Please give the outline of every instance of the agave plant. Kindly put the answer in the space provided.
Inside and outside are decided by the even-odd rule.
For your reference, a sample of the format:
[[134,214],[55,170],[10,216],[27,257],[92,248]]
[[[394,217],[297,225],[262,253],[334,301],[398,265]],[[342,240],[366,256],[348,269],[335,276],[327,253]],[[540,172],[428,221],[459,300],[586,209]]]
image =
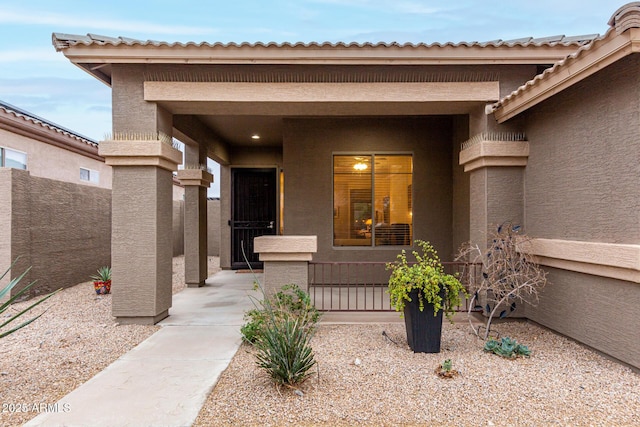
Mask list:
[[97,275],[93,275],[89,277],[95,281],[97,281],[106,282],[111,279],[111,268],[108,266],[102,266],[104,267],[100,267],[97,271]]
[[[0,339],[28,325],[40,317],[44,312],[28,320],[14,326],[13,322],[20,317],[58,292],[60,288],[35,302],[15,315],[9,316],[7,320],[4,321],[0,320]],[[0,305],[0,319],[4,318],[3,313],[8,310],[11,304],[27,292],[36,283],[34,280],[5,302]],[[29,266],[20,276],[13,279],[9,282],[9,284],[0,290],[0,301],[21,281],[31,268]],[[0,281],[10,272],[18,260],[17,258],[11,265],[0,277]],[[9,327],[10,329],[3,331],[4,327]]]

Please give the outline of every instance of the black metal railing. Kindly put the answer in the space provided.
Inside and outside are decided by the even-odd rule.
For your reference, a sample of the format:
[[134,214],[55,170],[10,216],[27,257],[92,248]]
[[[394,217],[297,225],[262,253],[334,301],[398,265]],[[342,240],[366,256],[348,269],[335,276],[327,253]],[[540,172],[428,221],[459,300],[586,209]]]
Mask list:
[[[395,311],[391,306],[387,286],[391,272],[386,269],[387,262],[309,262],[309,294],[316,307],[320,311],[351,312],[380,312]],[[444,270],[450,274],[458,273],[459,278],[465,287],[469,290],[469,285],[479,280],[481,272],[481,264],[476,264],[461,262],[443,262]],[[456,308],[456,311],[468,311],[469,300],[464,299],[462,305]]]

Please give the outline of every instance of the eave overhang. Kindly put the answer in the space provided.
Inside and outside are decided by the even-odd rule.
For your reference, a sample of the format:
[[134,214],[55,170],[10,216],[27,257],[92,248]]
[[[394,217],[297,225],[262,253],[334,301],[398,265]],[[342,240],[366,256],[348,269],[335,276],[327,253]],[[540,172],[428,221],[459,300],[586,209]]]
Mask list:
[[609,21],[610,28],[605,35],[594,40],[558,62],[553,66],[520,87],[515,91],[487,109],[487,114],[493,113],[498,123],[502,123],[510,119],[614,63],[631,54],[640,52],[640,2],[633,2],[621,7],[616,11]]
[[592,35],[567,38],[562,35],[546,39],[526,39],[510,42],[501,41],[481,43],[412,44],[386,43],[335,43],[282,43],[229,44],[215,43],[173,43],[146,41],[90,35],[78,36],[53,33],[53,43],[57,51],[61,51],[73,63],[105,83],[110,84],[108,64],[212,64],[325,65],[480,65],[521,64],[552,64],[565,57],[598,35]]

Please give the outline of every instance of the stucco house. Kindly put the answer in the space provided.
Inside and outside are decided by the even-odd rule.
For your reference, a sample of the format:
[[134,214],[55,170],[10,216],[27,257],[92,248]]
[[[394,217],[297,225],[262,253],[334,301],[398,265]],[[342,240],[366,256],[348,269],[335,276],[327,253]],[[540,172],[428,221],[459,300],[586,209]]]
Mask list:
[[13,105],[0,101],[0,167],[10,167],[27,170],[34,176],[79,184],[93,185],[102,188],[111,188],[111,167],[105,165],[104,160],[98,153],[98,144],[94,141]]
[[200,167],[209,157],[221,164],[221,266],[228,269],[244,266],[241,248],[248,250],[251,263],[265,262],[265,275],[276,273],[285,278],[306,280],[305,263],[310,257],[322,261],[391,261],[401,248],[410,248],[414,239],[431,240],[443,259],[450,259],[460,244],[468,240],[483,244],[494,226],[507,220],[519,223],[534,240],[531,249],[549,272],[550,282],[537,309],[526,310],[525,316],[639,368],[640,364],[640,319],[634,312],[640,301],[639,75],[640,3],[634,1],[614,12],[605,35],[444,44],[268,43],[172,43],[88,35],[53,34],[53,46],[76,65],[113,88],[113,136],[100,144],[100,153],[113,168],[113,220],[112,253],[114,276],[113,314],[122,321],[154,323],[168,315],[171,302],[170,206],[171,175],[180,159],[167,141],[176,136],[186,144],[186,169],[177,173],[185,187],[185,221],[186,275],[189,285],[200,286],[206,277],[206,189],[212,177]]

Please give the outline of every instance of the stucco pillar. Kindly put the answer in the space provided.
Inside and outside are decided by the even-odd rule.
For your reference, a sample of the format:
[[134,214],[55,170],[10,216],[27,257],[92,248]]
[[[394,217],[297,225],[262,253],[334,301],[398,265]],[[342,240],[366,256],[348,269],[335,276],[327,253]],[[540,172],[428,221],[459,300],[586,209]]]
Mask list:
[[178,171],[178,178],[185,189],[184,222],[184,233],[185,281],[188,287],[198,287],[203,286],[208,274],[207,261],[207,189],[213,180],[213,176],[209,172],[199,169],[187,169]]
[[264,279],[263,288],[267,294],[272,294],[278,291],[283,285],[294,284],[306,292],[308,291],[308,262],[312,260],[312,254],[317,252],[317,236],[274,236],[262,236],[254,238],[254,251],[259,254],[259,259],[264,262]]
[[514,224],[523,225],[524,219],[524,171],[529,153],[528,141],[519,140],[524,138],[521,134],[500,134],[505,140],[490,140],[488,135],[480,134],[464,143],[459,156],[459,162],[470,175],[470,240],[482,248],[486,247],[487,239],[499,224],[510,222]]
[[112,314],[121,323],[153,324],[167,317],[172,299],[172,172],[182,160],[182,153],[171,146],[171,138],[164,136],[161,141],[158,136],[138,134],[136,139],[122,139],[102,141],[99,146],[99,153],[113,169],[112,198]]

